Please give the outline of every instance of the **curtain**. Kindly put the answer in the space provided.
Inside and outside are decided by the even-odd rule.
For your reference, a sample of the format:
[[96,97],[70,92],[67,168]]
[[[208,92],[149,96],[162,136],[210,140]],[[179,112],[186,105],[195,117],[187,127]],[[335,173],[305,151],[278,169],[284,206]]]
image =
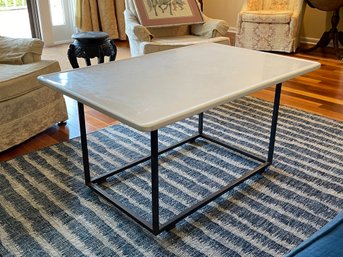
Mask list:
[[125,8],[124,0],[76,0],[76,13],[75,17],[76,21],[76,25],[80,31],[103,31],[108,33],[110,38],[115,39],[126,39],[125,30],[125,26],[124,17],[123,13]]

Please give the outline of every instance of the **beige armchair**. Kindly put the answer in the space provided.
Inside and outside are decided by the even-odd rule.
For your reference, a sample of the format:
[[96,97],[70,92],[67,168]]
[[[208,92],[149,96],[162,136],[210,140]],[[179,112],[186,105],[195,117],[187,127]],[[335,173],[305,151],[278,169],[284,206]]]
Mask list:
[[43,41],[36,39],[15,39],[0,36],[0,137],[0,152],[20,143],[41,132],[51,126],[55,123],[67,120],[67,115],[65,102],[63,96],[46,87],[41,85],[36,78],[42,74],[60,71],[59,63],[55,61],[41,60],[41,55],[43,48]]
[[304,12],[304,0],[245,0],[242,9],[238,15],[236,40],[235,44],[236,46],[258,50],[288,52],[295,52],[299,44],[299,34]]
[[230,41],[228,37],[224,37],[226,34],[229,27],[225,21],[209,18],[204,15],[203,16],[205,23],[201,24],[166,27],[148,28],[140,24],[134,4],[132,0],[125,0],[125,4],[126,8],[124,12],[125,19],[126,33],[128,37],[131,51],[131,56],[136,56],[160,51],[199,43],[212,42],[226,44],[230,44]]

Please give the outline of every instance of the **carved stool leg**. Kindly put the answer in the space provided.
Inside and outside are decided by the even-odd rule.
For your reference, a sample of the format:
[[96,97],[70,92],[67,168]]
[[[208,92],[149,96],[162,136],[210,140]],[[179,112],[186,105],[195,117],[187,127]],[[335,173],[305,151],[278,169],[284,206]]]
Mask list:
[[338,34],[338,39],[341,44],[342,46],[343,44],[343,33],[341,30]]
[[84,58],[87,66],[91,66],[91,63],[90,58]]
[[103,63],[104,63],[104,51],[102,46],[99,46],[98,53],[98,64]]
[[327,46],[331,40],[331,37],[330,32],[324,32],[322,36],[315,46],[308,48],[300,50],[303,52],[308,52],[313,51],[319,48],[323,48]]
[[77,58],[75,54],[75,45],[70,43],[69,48],[67,53],[69,61],[71,65],[74,69],[77,68],[79,68],[78,61],[77,63]]
[[114,61],[116,59],[117,53],[117,48],[115,44],[113,38],[111,41],[110,39],[111,52],[109,60],[112,61]]

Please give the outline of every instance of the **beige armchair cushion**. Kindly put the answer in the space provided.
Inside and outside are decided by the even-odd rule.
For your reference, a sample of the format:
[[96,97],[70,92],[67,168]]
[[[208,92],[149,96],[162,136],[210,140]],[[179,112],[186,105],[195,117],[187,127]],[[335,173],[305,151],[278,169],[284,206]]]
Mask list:
[[153,38],[168,37],[173,37],[182,36],[190,34],[190,26],[186,25],[181,25],[179,26],[160,27],[156,27],[148,28],[148,29],[152,36],[152,41],[153,39]]
[[5,64],[25,64],[35,62],[40,60],[44,44],[41,40],[37,39],[25,38],[17,39],[19,38],[11,38],[0,36],[0,63]]
[[21,143],[33,136],[34,136],[58,122],[64,121],[68,118],[65,101],[62,95],[43,85],[38,82],[37,76],[48,73],[60,71],[59,65],[57,61],[40,60],[43,48],[43,41],[36,39],[19,39],[0,37],[0,136],[0,152]]
[[265,10],[261,11],[257,11],[243,12],[242,15],[242,21],[246,22],[261,23],[288,23],[292,20],[291,19],[293,13],[288,11],[280,11]]
[[40,75],[54,72],[60,69],[59,65],[57,61],[44,60],[38,62],[12,66],[14,65],[8,64],[0,64],[0,71],[1,69],[0,78],[0,102],[12,99],[19,96],[42,87],[36,78]]
[[215,43],[228,44],[228,41],[226,37],[204,38],[199,38],[198,36],[190,35],[185,35],[183,36],[162,38],[155,38],[150,42],[144,42],[140,44],[140,47],[139,52],[143,54],[145,54],[157,52],[171,49],[181,47],[187,46],[195,44],[206,43]]

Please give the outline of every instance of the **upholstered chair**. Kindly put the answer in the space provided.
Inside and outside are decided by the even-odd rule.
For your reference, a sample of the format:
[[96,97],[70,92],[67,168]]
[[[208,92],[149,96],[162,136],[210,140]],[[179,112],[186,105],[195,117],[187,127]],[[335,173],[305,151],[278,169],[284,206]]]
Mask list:
[[125,0],[125,4],[126,8],[124,12],[125,19],[126,33],[128,37],[131,51],[131,56],[137,56],[160,51],[199,43],[212,42],[226,44],[230,44],[229,38],[224,36],[226,34],[229,27],[226,21],[208,18],[203,14],[204,24],[184,25],[165,27],[146,27],[140,24],[135,6],[133,0]]
[[286,52],[295,52],[299,44],[299,35],[304,12],[304,0],[245,0],[242,8],[238,16],[237,23],[236,46],[258,50]]
[[60,67],[58,62],[53,60],[41,60],[41,56],[44,42],[38,39],[24,38],[25,39],[0,37],[0,152],[21,143],[33,136],[34,136],[58,122],[64,121],[68,118],[67,114],[66,105],[62,94],[58,93],[39,83],[37,79],[39,75],[60,71]]

